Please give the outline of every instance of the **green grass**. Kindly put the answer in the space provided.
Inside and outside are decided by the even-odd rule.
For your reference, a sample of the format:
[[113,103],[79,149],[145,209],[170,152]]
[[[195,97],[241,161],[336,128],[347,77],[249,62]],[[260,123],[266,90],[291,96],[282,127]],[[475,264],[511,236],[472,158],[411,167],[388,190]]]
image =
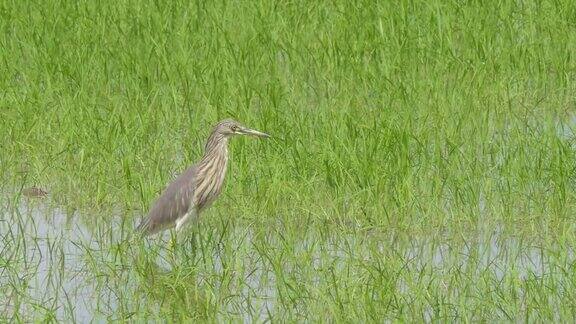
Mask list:
[[[0,297],[0,319],[21,321],[98,319],[239,321],[244,320],[361,322],[365,321],[574,321],[576,314],[575,224],[576,196],[576,6],[572,1],[481,2],[477,1],[299,2],[247,1],[222,2],[94,1],[82,2],[50,0],[0,2]],[[194,245],[174,248],[167,237],[135,243],[129,239],[134,225],[173,176],[198,159],[211,126],[227,116],[275,136],[270,140],[235,139],[230,143],[231,161],[224,192],[212,208],[202,214]],[[29,202],[20,195],[21,188],[38,185],[51,193],[46,202]]]

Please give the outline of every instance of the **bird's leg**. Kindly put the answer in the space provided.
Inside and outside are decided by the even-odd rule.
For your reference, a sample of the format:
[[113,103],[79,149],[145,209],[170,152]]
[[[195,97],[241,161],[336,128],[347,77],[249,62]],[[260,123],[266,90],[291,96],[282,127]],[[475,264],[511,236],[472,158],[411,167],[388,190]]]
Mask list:
[[179,250],[180,254],[186,262],[189,260],[194,260],[193,256],[195,255],[196,247],[196,232],[193,228],[187,231],[187,235],[179,235]]
[[186,226],[186,228],[180,232],[176,233],[177,237],[176,239],[178,242],[175,247],[176,254],[179,260],[179,264],[188,265],[191,261],[193,264],[195,257],[197,244],[196,243],[196,235],[197,237],[196,229],[192,226]]
[[191,208],[185,215],[180,218],[176,220],[175,225],[176,223],[175,229],[179,236],[183,232],[187,232],[183,229],[190,227],[186,225],[192,220],[192,221],[196,221],[197,219],[197,211],[193,208]]
[[175,228],[177,233],[180,233],[184,226],[188,222],[192,215],[191,216],[192,211],[189,211],[181,217],[176,220],[175,223],[176,224]]
[[[191,243],[192,247],[194,246],[195,236],[195,230],[198,219],[196,210],[192,209],[184,216],[176,222],[176,229],[179,245],[184,246],[183,242],[187,242]],[[193,224],[188,224],[191,222]]]

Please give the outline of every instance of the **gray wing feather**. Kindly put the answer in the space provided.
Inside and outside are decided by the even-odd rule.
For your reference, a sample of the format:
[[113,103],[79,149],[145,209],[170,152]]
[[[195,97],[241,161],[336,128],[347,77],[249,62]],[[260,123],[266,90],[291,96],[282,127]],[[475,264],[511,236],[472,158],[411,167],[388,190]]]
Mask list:
[[154,204],[146,218],[141,222],[137,229],[147,235],[155,234],[160,231],[174,226],[177,219],[185,215],[190,209],[191,201],[193,197],[195,188],[195,180],[197,171],[196,166],[192,166],[170,183]]

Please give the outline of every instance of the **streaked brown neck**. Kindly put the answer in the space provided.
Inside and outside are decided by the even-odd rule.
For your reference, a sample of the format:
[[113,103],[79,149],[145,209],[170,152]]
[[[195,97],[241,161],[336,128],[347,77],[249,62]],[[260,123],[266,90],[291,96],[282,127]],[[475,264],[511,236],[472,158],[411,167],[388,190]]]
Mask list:
[[199,210],[201,210],[209,205],[220,193],[227,169],[228,155],[228,138],[219,134],[212,134],[207,142],[204,155],[198,165],[198,174],[196,186],[196,199]]
[[227,157],[228,153],[228,137],[217,133],[213,133],[209,138],[205,146],[205,151],[200,163],[207,162],[215,158],[222,157]]

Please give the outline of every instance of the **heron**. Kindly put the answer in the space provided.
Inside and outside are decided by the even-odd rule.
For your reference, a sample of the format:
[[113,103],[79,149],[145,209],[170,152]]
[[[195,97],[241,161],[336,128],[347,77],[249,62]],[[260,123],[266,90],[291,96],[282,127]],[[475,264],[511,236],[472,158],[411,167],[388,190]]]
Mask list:
[[145,235],[151,235],[175,227],[177,233],[180,233],[184,226],[192,220],[196,221],[200,213],[211,205],[220,194],[223,186],[228,164],[228,141],[233,137],[239,135],[246,135],[264,138],[271,137],[268,134],[246,127],[231,119],[226,119],[219,122],[213,129],[206,143],[203,156],[198,163],[191,166],[170,183],[155,202],[147,215],[136,229]]

